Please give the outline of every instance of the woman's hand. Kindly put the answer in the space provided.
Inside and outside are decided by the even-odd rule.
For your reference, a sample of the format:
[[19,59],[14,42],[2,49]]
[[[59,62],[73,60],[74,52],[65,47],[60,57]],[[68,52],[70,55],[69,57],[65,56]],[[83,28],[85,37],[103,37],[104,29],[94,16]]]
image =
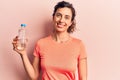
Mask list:
[[26,47],[22,50],[18,49],[19,44],[18,43],[18,36],[16,36],[13,40],[12,45],[13,43],[13,50],[20,54],[21,55],[27,54],[26,53]]

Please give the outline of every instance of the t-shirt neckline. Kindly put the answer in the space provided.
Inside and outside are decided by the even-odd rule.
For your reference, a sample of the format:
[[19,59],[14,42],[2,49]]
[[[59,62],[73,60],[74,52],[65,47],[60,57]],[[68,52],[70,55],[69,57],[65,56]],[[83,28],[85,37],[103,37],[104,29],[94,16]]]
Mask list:
[[73,39],[70,35],[70,39],[64,42],[58,43],[57,41],[53,40],[52,35],[49,36],[51,40],[54,44],[58,44],[61,45],[70,43]]

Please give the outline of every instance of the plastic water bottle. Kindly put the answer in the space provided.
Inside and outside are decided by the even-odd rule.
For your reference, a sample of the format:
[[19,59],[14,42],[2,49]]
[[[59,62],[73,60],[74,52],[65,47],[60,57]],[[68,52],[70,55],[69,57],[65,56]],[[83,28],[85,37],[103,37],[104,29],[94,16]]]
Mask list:
[[20,50],[24,50],[26,47],[26,40],[27,40],[26,36],[26,32],[25,27],[26,29],[26,24],[21,24],[21,26],[19,30],[18,31],[18,42],[17,49]]

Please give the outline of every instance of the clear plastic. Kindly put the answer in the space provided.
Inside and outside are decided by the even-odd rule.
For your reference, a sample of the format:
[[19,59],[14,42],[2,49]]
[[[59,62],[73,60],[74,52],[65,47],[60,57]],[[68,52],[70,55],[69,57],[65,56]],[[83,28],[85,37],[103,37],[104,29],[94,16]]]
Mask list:
[[18,36],[17,49],[20,50],[24,50],[26,47],[26,40],[27,42],[26,33],[26,29],[25,31],[26,24],[21,24],[21,26],[19,30],[18,31]]

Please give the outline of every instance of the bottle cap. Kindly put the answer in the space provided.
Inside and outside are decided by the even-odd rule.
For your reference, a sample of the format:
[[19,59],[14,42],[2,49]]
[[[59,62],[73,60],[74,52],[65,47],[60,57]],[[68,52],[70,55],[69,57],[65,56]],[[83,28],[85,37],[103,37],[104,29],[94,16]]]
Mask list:
[[21,24],[21,27],[26,27],[26,24]]

